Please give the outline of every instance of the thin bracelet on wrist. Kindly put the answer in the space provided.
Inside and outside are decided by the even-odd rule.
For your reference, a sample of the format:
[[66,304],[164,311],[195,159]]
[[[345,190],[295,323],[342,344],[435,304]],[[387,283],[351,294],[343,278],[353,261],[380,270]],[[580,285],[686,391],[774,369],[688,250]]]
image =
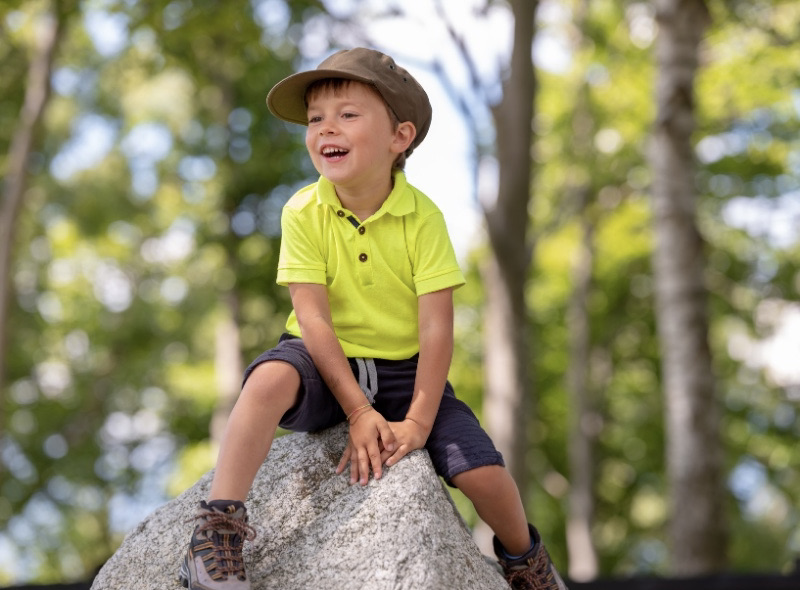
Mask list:
[[363,409],[371,407],[372,405],[371,403],[367,403],[354,409],[351,413],[347,415],[346,419],[349,423],[351,418],[351,417],[358,412]]

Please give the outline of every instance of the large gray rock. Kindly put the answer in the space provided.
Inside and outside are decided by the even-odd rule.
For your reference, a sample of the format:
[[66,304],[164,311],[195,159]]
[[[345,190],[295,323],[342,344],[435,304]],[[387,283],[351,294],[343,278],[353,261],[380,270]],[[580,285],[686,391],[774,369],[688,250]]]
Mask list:
[[[349,485],[347,473],[337,476],[333,471],[346,442],[347,428],[342,425],[318,434],[294,433],[275,440],[269,457],[257,475],[247,503],[251,522],[259,534],[254,542],[245,544],[244,557],[254,590],[322,589],[327,590],[508,590],[502,576],[480,553],[442,483],[435,474],[426,451],[416,451],[385,472],[384,477],[363,487]],[[95,578],[91,590],[162,590],[182,588],[176,577],[191,531],[191,522],[198,502],[206,497],[211,481],[210,472],[184,494],[154,512],[132,531]]]

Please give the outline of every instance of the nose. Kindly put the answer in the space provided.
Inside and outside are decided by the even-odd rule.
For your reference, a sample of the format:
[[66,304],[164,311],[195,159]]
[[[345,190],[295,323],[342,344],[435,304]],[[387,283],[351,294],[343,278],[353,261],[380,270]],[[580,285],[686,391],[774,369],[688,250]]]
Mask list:
[[337,128],[334,122],[333,123],[330,119],[326,119],[319,127],[319,135],[332,135],[337,132]]

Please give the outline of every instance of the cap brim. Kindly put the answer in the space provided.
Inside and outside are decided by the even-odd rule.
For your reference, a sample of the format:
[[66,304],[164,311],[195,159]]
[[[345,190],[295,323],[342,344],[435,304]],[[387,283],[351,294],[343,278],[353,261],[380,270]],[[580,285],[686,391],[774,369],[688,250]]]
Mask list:
[[268,94],[266,101],[269,109],[276,117],[289,122],[308,126],[307,111],[305,100],[305,94],[309,85],[318,80],[334,78],[354,80],[372,84],[372,80],[337,70],[329,70],[325,69],[297,73],[286,78],[274,86]]

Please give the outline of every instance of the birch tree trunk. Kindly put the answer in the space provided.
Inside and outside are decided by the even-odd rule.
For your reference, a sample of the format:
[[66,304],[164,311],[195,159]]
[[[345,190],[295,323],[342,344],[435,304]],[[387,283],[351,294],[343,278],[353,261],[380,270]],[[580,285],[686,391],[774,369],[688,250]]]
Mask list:
[[659,25],[656,49],[658,74],[656,90],[657,114],[650,149],[655,232],[654,266],[658,330],[661,347],[666,414],[667,464],[670,498],[669,534],[672,572],[677,575],[697,575],[722,569],[725,561],[725,540],[723,458],[719,433],[719,411],[708,338],[708,295],[704,280],[705,259],[702,239],[697,226],[695,176],[691,136],[694,129],[694,80],[698,66],[698,52],[703,33],[710,20],[704,0],[655,0],[656,17]]
[[570,398],[570,419],[568,447],[570,472],[569,511],[567,519],[567,535],[569,562],[569,577],[576,581],[587,581],[595,578],[598,573],[598,558],[592,535],[592,528],[595,507],[594,484],[594,448],[598,433],[598,417],[593,398],[590,375],[591,359],[591,342],[589,306],[594,258],[594,226],[585,207],[581,212],[582,242],[577,253],[573,270],[573,291],[568,310],[567,323],[569,333],[570,361],[568,372],[568,386]]
[[231,412],[235,404],[241,389],[242,380],[245,368],[241,350],[239,301],[238,294],[234,291],[222,294],[220,305],[223,313],[216,326],[215,335],[215,374],[218,397],[212,416],[210,427],[210,433],[215,457],[219,447]]
[[22,210],[27,181],[29,163],[43,115],[51,94],[50,79],[58,47],[64,31],[69,9],[63,2],[54,2],[52,12],[41,19],[35,48],[29,68],[22,108],[7,156],[0,203],[0,431],[5,422],[2,413],[2,392],[5,388],[8,352],[8,320],[13,292],[12,283],[13,252],[18,218]]
[[531,154],[533,135],[532,130],[535,78],[531,54],[534,35],[535,14],[538,2],[529,0],[515,0],[510,3],[514,18],[514,41],[509,74],[504,82],[502,102],[492,109],[495,122],[499,175],[497,200],[492,204],[484,204],[484,212],[489,239],[492,247],[488,260],[482,270],[487,299],[484,321],[485,384],[483,413],[487,428],[519,488],[524,502],[526,497],[527,472],[525,458],[528,440],[526,427],[530,419],[530,394],[528,319],[525,301],[525,287],[532,254],[532,245],[529,239],[532,159]]
[[[595,478],[594,449],[599,431],[599,424],[591,377],[591,340],[589,304],[594,264],[594,243],[596,211],[594,188],[588,179],[568,191],[575,194],[581,230],[581,242],[574,257],[572,273],[572,292],[566,318],[569,337],[569,363],[567,377],[567,387],[569,394],[569,420],[568,448],[570,483],[568,499],[569,505],[566,528],[569,571],[569,577],[576,581],[589,581],[597,576],[599,567],[597,553],[592,534],[595,506],[594,482]],[[581,76],[572,121],[572,155],[577,165],[588,171],[595,167],[594,156],[596,152],[593,141],[597,126],[590,107],[590,95],[586,76]],[[577,30],[581,32],[578,48],[583,49],[586,43],[583,33],[589,8],[589,0],[585,0],[576,7],[574,20]]]

